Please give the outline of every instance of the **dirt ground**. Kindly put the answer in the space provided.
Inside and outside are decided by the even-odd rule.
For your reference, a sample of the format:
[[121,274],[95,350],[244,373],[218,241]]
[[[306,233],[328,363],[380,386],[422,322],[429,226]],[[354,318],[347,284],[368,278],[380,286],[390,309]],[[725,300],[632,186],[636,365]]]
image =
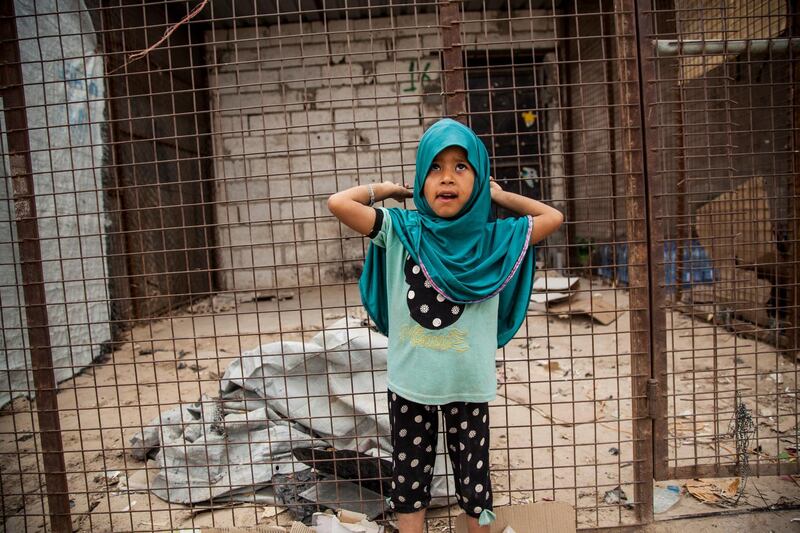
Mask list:
[[[136,461],[126,450],[131,437],[158,414],[185,402],[196,402],[203,393],[217,397],[219,378],[237,354],[266,342],[306,338],[348,314],[363,315],[355,286],[285,292],[258,300],[222,295],[197,303],[169,318],[138,325],[108,358],[59,386],[59,405],[75,531],[142,531],[287,523],[291,520],[284,508],[251,504],[211,510],[169,504],[143,490],[155,464]],[[551,315],[536,307],[515,339],[498,354],[498,397],[491,406],[493,487],[496,506],[542,500],[566,501],[577,508],[579,529],[635,523],[635,505],[631,395],[631,349],[627,291],[583,279],[582,290],[591,289],[590,297],[621,311],[613,322],[603,325],[586,316]],[[725,437],[735,410],[735,392],[739,391],[754,420],[755,431],[747,445],[751,473],[778,462],[796,473],[797,427],[796,366],[768,344],[735,336],[723,329],[679,313],[668,313],[668,466],[729,463],[736,457],[736,439]],[[19,398],[4,410],[0,420],[2,512],[6,531],[44,531],[36,419],[31,402]],[[800,484],[793,476],[749,478],[745,493],[733,511],[744,512],[771,507],[800,506]],[[670,510],[655,517],[669,521],[648,526],[647,531],[666,531],[664,524],[686,525],[686,517],[727,510],[697,501],[678,481],[656,483],[657,490],[671,484],[681,487],[680,499]],[[800,526],[790,521],[799,511],[747,513],[756,530],[797,531]],[[432,510],[429,522],[430,531],[449,531],[456,507]],[[696,518],[690,523],[698,531],[716,531],[719,522],[745,519],[738,515],[733,518]],[[712,480],[724,489],[733,480]]]

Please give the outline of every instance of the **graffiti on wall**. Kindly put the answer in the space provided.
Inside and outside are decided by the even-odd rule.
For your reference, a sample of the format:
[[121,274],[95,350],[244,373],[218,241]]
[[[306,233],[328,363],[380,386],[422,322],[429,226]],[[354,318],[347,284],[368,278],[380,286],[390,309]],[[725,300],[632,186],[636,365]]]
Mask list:
[[408,70],[409,74],[407,85],[403,85],[402,92],[415,92],[417,89],[417,83],[423,85],[427,82],[433,81],[429,73],[432,66],[432,61],[425,61],[423,64],[414,59],[409,62]]

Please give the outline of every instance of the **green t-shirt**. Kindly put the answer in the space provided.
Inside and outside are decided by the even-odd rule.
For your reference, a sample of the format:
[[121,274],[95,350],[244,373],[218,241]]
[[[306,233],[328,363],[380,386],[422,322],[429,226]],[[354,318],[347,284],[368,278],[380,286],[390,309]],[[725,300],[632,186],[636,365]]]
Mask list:
[[413,402],[431,405],[440,405],[452,402],[489,402],[496,397],[496,377],[495,362],[497,327],[498,296],[473,304],[456,304],[447,300],[436,292],[425,278],[420,267],[413,262],[393,229],[391,216],[384,209],[382,227],[371,242],[386,249],[386,268],[389,317],[388,388]]

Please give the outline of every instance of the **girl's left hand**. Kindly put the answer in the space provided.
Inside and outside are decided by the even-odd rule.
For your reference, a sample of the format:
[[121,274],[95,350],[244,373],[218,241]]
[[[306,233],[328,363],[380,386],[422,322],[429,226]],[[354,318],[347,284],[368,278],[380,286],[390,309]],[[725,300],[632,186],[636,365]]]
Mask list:
[[491,175],[489,179],[490,189],[490,195],[493,202],[496,198],[497,194],[503,192],[502,188]]

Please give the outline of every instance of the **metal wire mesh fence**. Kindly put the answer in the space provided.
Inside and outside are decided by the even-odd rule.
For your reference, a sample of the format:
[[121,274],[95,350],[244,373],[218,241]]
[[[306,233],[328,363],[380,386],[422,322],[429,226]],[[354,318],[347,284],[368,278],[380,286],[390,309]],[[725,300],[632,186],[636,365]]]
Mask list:
[[[566,224],[536,249],[537,274],[525,324],[496,356],[498,398],[490,404],[492,490],[496,507],[542,500],[565,501],[575,508],[578,529],[639,525],[653,520],[653,479],[797,473],[797,193],[797,16],[782,2],[724,2],[601,0],[531,0],[436,2],[191,2],[172,0],[134,4],[101,0],[16,0],[2,5],[2,196],[0,200],[0,378],[0,513],[6,530],[151,531],[290,524],[324,508],[349,509],[389,526],[392,516],[385,504],[392,465],[386,390],[386,338],[370,327],[357,288],[368,240],[337,222],[325,205],[330,194],[356,184],[412,181],[417,143],[425,128],[444,115],[469,123],[489,149],[493,176],[507,190],[545,201],[566,214]],[[450,531],[458,514],[451,471],[440,435],[427,530]]]

